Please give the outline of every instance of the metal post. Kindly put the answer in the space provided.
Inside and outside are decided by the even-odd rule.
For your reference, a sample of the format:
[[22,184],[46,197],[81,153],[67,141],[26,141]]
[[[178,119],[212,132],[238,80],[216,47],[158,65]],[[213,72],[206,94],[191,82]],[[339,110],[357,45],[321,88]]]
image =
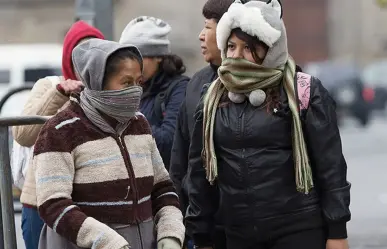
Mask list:
[[85,21],[89,24],[93,26],[94,26],[95,10],[94,4],[94,0],[76,0],[75,3],[75,12],[76,20],[81,20]]
[[28,125],[37,124],[43,124],[51,117],[39,116],[21,116],[17,117],[0,117],[0,185],[1,207],[2,229],[3,237],[0,237],[0,249],[17,249],[14,212],[12,185],[12,178],[9,153],[9,139],[8,134],[10,126]]
[[[0,210],[0,223],[1,221],[0,230],[0,249],[5,249],[6,247],[4,245],[4,239],[3,224],[2,213]],[[0,204],[2,199],[0,196]]]
[[114,40],[114,34],[113,29],[114,31],[113,16],[113,1],[111,0],[94,0],[95,13],[94,22],[95,27],[99,29],[105,36],[106,40]]
[[76,20],[83,20],[87,22],[91,25],[97,28],[104,34],[106,39],[113,40],[113,4],[112,0],[75,0],[75,10]]
[[8,133],[9,131],[8,126],[0,126],[0,185],[1,204],[1,208],[3,227],[3,242],[4,248],[11,249],[17,249],[16,236],[15,227],[14,208],[13,204],[12,181],[9,153],[9,142]]
[[[50,117],[33,116],[28,117],[18,117],[14,118],[10,117],[0,117],[0,197],[1,206],[0,217],[0,249],[16,249],[17,247],[15,226],[12,181],[9,153],[9,137],[8,139],[9,126],[18,125],[38,124],[42,124]],[[3,96],[0,100],[0,114],[3,107],[7,100],[13,95],[20,92],[32,89],[32,86],[25,86],[13,89]]]

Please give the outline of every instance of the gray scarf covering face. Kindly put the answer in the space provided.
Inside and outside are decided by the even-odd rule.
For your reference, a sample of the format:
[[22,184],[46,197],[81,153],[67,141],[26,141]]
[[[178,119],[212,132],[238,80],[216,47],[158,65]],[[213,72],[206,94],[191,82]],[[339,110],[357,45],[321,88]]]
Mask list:
[[[130,122],[131,118],[135,116],[136,111],[138,111],[142,93],[142,88],[139,86],[134,86],[119,90],[96,91],[86,88],[81,92],[80,101],[80,105],[88,119],[95,125],[103,131],[108,133],[117,134],[117,133],[121,135],[123,131],[127,128]],[[98,111],[99,111],[118,121],[117,127],[113,128],[101,115]]]
[[[121,136],[123,132],[129,125],[130,121],[134,116],[139,107],[142,93],[142,89],[139,85],[120,90],[104,90],[103,86],[105,75],[106,67],[109,57],[119,50],[129,50],[138,59],[142,69],[142,56],[138,49],[132,45],[123,45],[116,42],[98,39],[90,39],[81,43],[74,48],[72,52],[72,58],[75,72],[79,78],[84,84],[85,88],[80,95],[80,106],[83,110],[86,116],[90,121],[104,132],[116,135],[117,133]],[[117,127],[112,127],[107,120],[100,115],[102,114],[115,119],[118,123]]]

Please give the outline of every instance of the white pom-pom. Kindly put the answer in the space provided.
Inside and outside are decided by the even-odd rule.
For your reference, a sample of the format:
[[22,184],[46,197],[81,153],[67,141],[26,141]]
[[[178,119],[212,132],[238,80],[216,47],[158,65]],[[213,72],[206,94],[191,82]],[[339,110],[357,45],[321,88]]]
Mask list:
[[252,91],[249,95],[249,100],[252,105],[256,107],[260,106],[261,105],[265,102],[266,97],[266,93],[262,90],[258,89],[259,90]]
[[243,103],[245,101],[246,97],[244,94],[241,94],[229,92],[228,95],[229,99],[234,103],[238,103],[236,104]]

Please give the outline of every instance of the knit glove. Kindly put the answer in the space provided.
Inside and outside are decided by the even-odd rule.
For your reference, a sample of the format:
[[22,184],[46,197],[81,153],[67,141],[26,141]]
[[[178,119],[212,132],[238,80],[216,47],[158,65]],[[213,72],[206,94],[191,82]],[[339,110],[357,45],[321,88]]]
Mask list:
[[121,248],[119,249],[130,249],[129,246],[125,246]]
[[163,238],[158,242],[157,249],[180,249],[182,248],[178,241],[176,239],[172,238]]

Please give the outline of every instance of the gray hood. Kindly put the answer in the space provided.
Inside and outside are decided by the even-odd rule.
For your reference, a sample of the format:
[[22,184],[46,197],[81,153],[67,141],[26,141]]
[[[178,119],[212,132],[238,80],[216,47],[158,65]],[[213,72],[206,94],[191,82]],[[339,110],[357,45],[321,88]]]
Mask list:
[[83,42],[76,46],[73,50],[72,55],[72,59],[74,67],[75,72],[88,89],[97,91],[101,91],[103,83],[106,64],[107,61],[110,56],[117,51],[123,49],[129,49],[134,55],[140,59],[142,65],[142,56],[139,50],[135,46],[126,44],[127,45],[120,44],[116,42],[94,38]]

